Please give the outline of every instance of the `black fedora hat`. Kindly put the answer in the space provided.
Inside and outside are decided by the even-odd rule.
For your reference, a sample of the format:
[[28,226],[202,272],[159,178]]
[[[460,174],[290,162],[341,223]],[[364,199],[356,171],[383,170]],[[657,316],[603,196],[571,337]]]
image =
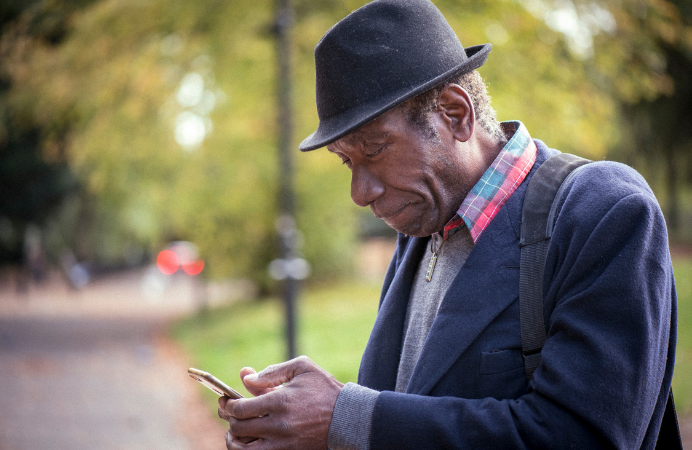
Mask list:
[[316,82],[316,97],[319,120],[318,129],[299,145],[301,151],[315,150],[337,140],[405,101],[458,75],[472,71],[484,64],[491,49],[491,44],[473,46],[465,49],[439,10],[428,0],[376,0],[358,9],[336,24],[324,35],[315,48]]

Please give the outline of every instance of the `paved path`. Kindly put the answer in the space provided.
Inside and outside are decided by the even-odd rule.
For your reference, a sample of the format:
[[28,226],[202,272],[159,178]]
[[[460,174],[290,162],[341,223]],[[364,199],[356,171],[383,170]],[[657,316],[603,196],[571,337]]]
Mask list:
[[194,308],[194,301],[188,279],[176,280],[163,295],[167,302],[146,300],[141,292],[142,273],[127,273],[98,282],[79,292],[71,291],[57,280],[18,296],[5,285],[0,295],[0,450],[28,450],[51,449],[79,450],[142,449],[200,450],[225,448],[223,421],[213,417],[214,406],[201,401],[198,386],[185,374],[189,362],[162,333],[171,319]]
[[[58,278],[18,296],[10,277],[0,273],[0,450],[188,450],[219,450],[225,448],[223,422],[213,416],[214,406],[200,399],[198,387],[186,375],[188,361],[163,333],[170,320],[195,309],[195,286],[186,278],[172,278],[165,284],[139,271],[100,279],[79,292],[69,289]],[[679,420],[685,447],[692,449],[692,416]]]

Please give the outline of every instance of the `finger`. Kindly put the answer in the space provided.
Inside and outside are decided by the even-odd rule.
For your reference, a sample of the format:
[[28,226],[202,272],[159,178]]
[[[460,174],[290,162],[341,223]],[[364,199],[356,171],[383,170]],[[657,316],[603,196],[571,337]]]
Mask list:
[[226,406],[227,402],[230,398],[226,396],[223,396],[218,399],[218,415],[221,419],[226,420],[230,419],[230,414],[226,410]]
[[218,409],[218,414],[219,418],[223,419],[223,420],[227,421],[229,420],[231,416],[230,415],[225,409],[219,408]]
[[250,374],[256,373],[255,369],[250,367],[243,367],[240,371],[240,375],[241,379]]
[[227,450],[235,450],[246,449],[246,443],[236,437],[232,436],[230,429],[225,435],[226,446]]
[[233,450],[234,448],[233,440],[231,435],[230,430],[225,433],[225,438],[226,446],[227,450]]
[[319,368],[306,356],[301,356],[286,362],[269,366],[258,373],[250,373],[243,378],[243,383],[258,389],[265,389],[279,386],[290,381],[296,376],[302,373]]
[[267,393],[272,391],[274,389],[271,387],[258,387],[251,383],[245,383],[245,376],[256,374],[256,372],[253,368],[247,367],[243,367],[240,372],[240,377],[245,387],[251,395],[255,396],[259,396]]
[[270,394],[258,397],[238,399],[229,401],[226,406],[226,410],[232,418],[241,419],[249,419],[268,415],[280,411],[283,405],[280,398]]
[[276,419],[272,416],[264,416],[255,418],[240,420],[233,418],[229,419],[229,430],[233,437],[237,439],[244,438],[249,438],[257,436],[267,437],[272,436],[276,438],[286,434],[290,429],[286,422],[280,419]]
[[229,398],[230,397],[224,396],[220,396],[217,402],[220,409],[225,409],[226,403]]
[[254,442],[259,439],[252,437],[242,437],[232,436],[231,432],[227,431],[225,436],[226,448],[229,450],[248,449],[252,449],[257,447],[249,447],[246,445]]

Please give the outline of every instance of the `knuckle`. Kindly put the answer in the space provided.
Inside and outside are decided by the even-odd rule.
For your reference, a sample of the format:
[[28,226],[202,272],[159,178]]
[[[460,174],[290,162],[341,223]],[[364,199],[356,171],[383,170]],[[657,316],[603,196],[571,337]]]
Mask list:
[[293,428],[289,422],[285,420],[281,420],[276,423],[276,431],[277,431],[279,435],[288,435],[293,429]]
[[300,355],[302,356],[297,357],[290,361],[290,366],[292,366],[292,370],[294,374],[299,373],[305,371],[314,365],[312,361],[309,357],[305,355]]
[[312,364],[312,360],[307,356],[306,355],[302,355],[298,357],[297,356],[296,361],[302,364]]

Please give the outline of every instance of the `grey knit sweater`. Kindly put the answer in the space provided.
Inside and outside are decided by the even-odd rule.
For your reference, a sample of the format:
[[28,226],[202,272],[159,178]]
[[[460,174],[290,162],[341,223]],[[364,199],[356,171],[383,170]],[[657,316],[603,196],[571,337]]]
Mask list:
[[[430,282],[426,281],[426,274],[432,253],[429,249],[423,256],[418,268],[412,288],[406,316],[406,326],[396,385],[396,392],[405,392],[408,383],[444,296],[460,268],[464,264],[474,245],[473,241],[467,228],[462,226],[456,233],[443,243],[438,252],[438,259]],[[371,430],[372,415],[379,392],[349,382],[342,390],[337,400],[329,431],[328,442],[330,450],[368,450]],[[436,240],[434,245],[436,249],[442,238],[438,234],[430,238]]]

